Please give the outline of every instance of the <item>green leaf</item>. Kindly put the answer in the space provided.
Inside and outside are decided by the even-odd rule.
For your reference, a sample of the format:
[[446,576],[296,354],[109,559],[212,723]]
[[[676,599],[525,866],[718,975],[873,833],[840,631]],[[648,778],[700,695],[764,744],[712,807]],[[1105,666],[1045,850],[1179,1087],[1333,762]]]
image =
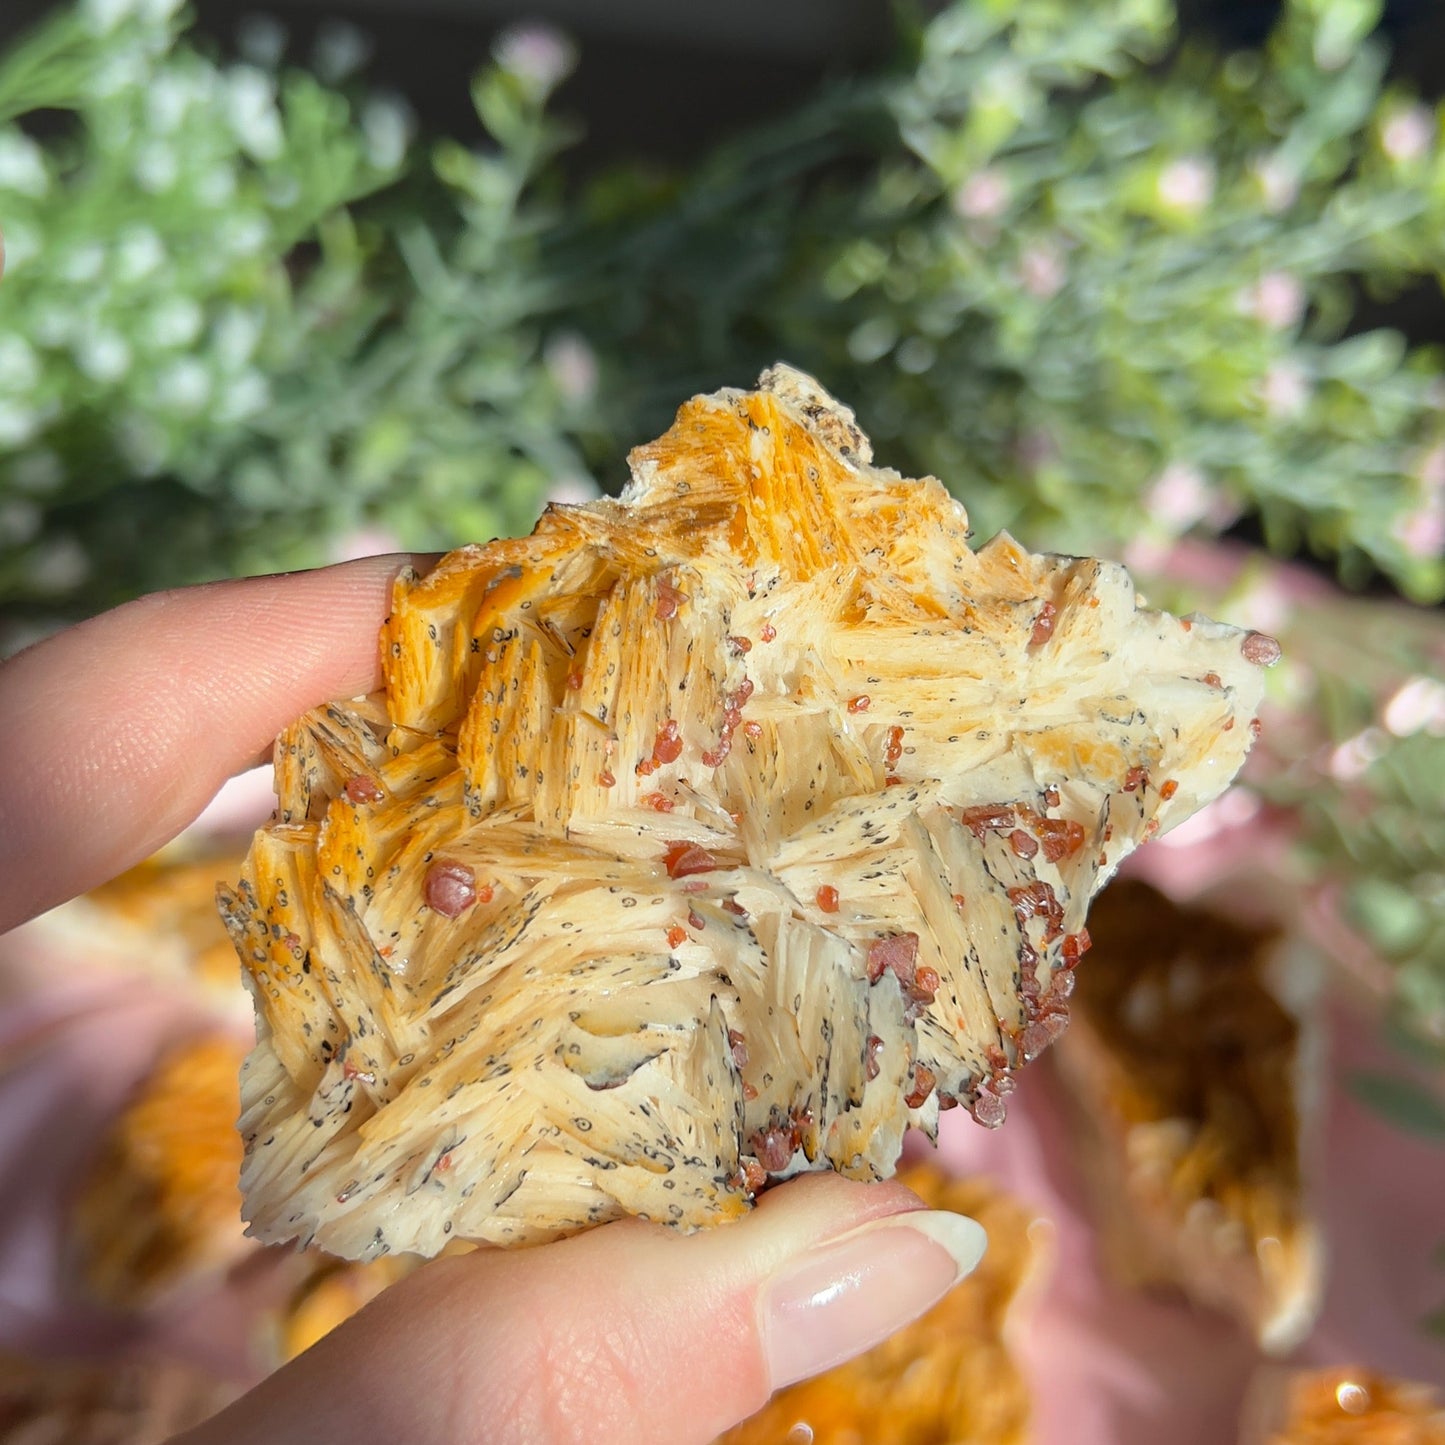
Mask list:
[[1350,1078],[1350,1090],[1358,1100],[1406,1131],[1437,1142],[1445,1142],[1445,1103],[1422,1086],[1403,1076],[1361,1071]]

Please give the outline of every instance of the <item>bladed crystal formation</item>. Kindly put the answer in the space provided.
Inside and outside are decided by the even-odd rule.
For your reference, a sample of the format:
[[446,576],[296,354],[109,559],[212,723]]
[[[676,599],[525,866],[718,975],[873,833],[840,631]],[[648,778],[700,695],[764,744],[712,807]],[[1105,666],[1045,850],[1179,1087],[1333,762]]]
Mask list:
[[818,1167],[869,1180],[892,1173],[908,1126],[934,1131],[940,1109],[962,1103],[984,1124],[1001,1122],[1014,1070],[1062,1033],[1090,895],[1135,845],[1223,791],[1248,750],[1268,649],[1260,635],[1144,609],[1120,566],[1027,552],[1005,534],[971,551],[965,511],[938,482],[878,469],[852,415],[803,374],[779,365],[756,388],[692,398],[663,437],[631,454],[632,481],[620,499],[549,509],[530,537],[458,549],[427,575],[401,577],[381,640],[384,692],[310,712],[277,741],[278,811],[221,904],[256,1001],[260,1039],[243,1076],[244,1191],[253,1233],[268,1241],[298,1238],[350,1258],[439,1250],[453,1237],[504,1244],[552,1238],[630,1213],[691,1228],[740,1216],[766,1182]]

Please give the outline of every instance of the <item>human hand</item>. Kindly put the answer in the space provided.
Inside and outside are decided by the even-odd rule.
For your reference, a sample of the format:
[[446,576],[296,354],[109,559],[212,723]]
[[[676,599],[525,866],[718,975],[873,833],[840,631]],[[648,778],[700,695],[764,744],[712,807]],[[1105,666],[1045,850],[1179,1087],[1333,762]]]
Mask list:
[[[183,1438],[192,1445],[224,1445],[305,1437],[313,1445],[404,1439],[410,1442],[705,1442],[757,1408],[772,1390],[864,1350],[926,1309],[979,1259],[983,1231],[960,1216],[931,1212],[897,1184],[868,1186],[817,1175],[769,1192],[748,1220],[688,1237],[632,1220],[534,1250],[481,1252],[437,1261],[411,1276],[212,1421]],[[0,928],[8,928],[143,859],[193,820],[226,778],[264,754],[276,732],[309,707],[378,686],[376,638],[401,558],[373,558],[311,573],[223,583],[145,598],[61,633],[0,665],[0,706],[9,742],[0,761]]]

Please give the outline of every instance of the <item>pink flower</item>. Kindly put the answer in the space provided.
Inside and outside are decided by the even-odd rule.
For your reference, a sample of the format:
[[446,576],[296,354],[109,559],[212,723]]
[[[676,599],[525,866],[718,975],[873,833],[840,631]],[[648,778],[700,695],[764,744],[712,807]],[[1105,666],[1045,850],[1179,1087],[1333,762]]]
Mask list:
[[596,391],[598,379],[598,364],[594,350],[581,336],[571,332],[563,332],[549,339],[544,348],[543,361],[549,375],[564,399],[574,403],[583,403],[591,399]]
[[1146,495],[1146,507],[1150,518],[1176,533],[1185,531],[1208,514],[1213,500],[1212,492],[1204,475],[1197,467],[1187,463],[1171,462],[1160,474]]
[[549,91],[569,74],[576,62],[575,46],[562,32],[549,25],[537,22],[526,22],[510,27],[499,36],[494,46],[494,56],[502,68],[540,91]]
[[1190,215],[1198,214],[1212,200],[1215,188],[1215,171],[1211,161],[1199,157],[1189,157],[1170,162],[1160,173],[1157,184],[1158,198],[1169,208]]
[[1268,415],[1275,419],[1289,419],[1299,416],[1308,405],[1311,390],[1309,380],[1301,368],[1290,362],[1281,362],[1270,367],[1260,385],[1259,394]]
[[972,174],[954,193],[952,199],[953,208],[958,215],[971,220],[988,220],[997,218],[1006,208],[1012,191],[1005,176],[995,168],[985,168]]
[[1049,300],[1063,287],[1067,274],[1064,260],[1057,249],[1047,244],[1036,244],[1026,249],[1020,259],[1020,280],[1025,290],[1036,299]]
[[1293,205],[1299,194],[1299,181],[1293,170],[1275,155],[1260,157],[1252,167],[1254,177],[1260,188],[1265,210],[1271,214],[1281,213]]
[[1410,556],[1422,560],[1437,560],[1445,553],[1445,495],[1437,491],[1404,517],[1394,530],[1394,534]]
[[1434,114],[1423,105],[1416,105],[1393,112],[1385,121],[1381,130],[1381,146],[1391,160],[1401,163],[1417,160],[1427,152],[1434,138],[1436,127]]
[[1306,295],[1303,286],[1295,275],[1282,271],[1272,271],[1265,274],[1243,294],[1243,310],[1271,330],[1285,330],[1293,327],[1300,319],[1305,309]]

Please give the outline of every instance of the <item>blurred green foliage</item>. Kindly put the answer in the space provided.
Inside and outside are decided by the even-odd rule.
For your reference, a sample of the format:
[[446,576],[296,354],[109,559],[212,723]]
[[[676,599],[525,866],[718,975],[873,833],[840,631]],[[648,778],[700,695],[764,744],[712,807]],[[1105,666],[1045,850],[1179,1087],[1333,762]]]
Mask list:
[[[418,548],[526,527],[552,484],[621,480],[620,457],[693,389],[743,381],[778,356],[813,369],[857,410],[890,463],[943,476],[965,496],[981,535],[1009,525],[1037,545],[1107,551],[1129,537],[1216,531],[1256,513],[1272,546],[1333,556],[1348,581],[1382,572],[1417,599],[1445,594],[1440,360],[1390,332],[1347,334],[1360,294],[1437,281],[1445,260],[1445,155],[1437,113],[1387,85],[1369,0],[1294,0],[1265,51],[1218,56],[1175,37],[1167,0],[959,0],[904,37],[902,64],[819,94],[784,123],[740,137],[681,177],[612,173],[564,204],[555,162],[569,135],[546,106],[571,57],[549,31],[512,31],[474,89],[491,145],[412,147],[396,108],[261,64],[217,64],[186,42],[169,0],[89,0],[55,17],[0,62],[0,205],[11,269],[0,295],[0,603],[9,615],[78,613],[156,585],[319,559],[347,532],[373,525]],[[40,109],[66,115],[39,143],[23,122]]]
[[[1445,389],[1440,356],[1389,331],[1356,331],[1361,300],[1439,283],[1445,271],[1445,157],[1440,112],[1387,82],[1377,0],[1291,0],[1264,50],[1220,55],[1177,33],[1169,0],[953,0],[934,20],[904,30],[894,68],[825,88],[784,121],[735,138],[682,176],[615,170],[570,196],[557,163],[572,134],[548,109],[572,55],[551,31],[511,30],[473,88],[488,145],[415,144],[397,104],[259,60],[221,65],[188,42],[173,0],[81,0],[0,58],[0,211],[9,257],[0,297],[0,615],[11,635],[167,584],[323,560],[365,528],[421,549],[527,530],[546,495],[619,484],[626,447],[654,435],[692,391],[745,382],[778,357],[811,369],[858,413],[884,463],[944,477],[966,501],[981,536],[1007,525],[1035,546],[1104,553],[1218,533],[1251,516],[1277,552],[1313,551],[1355,584],[1380,575],[1420,602],[1445,597]],[[1294,757],[1274,755],[1265,789],[1301,821],[1315,877],[1341,880],[1344,912],[1394,968],[1401,1014],[1419,1037],[1445,1038],[1445,711],[1398,735],[1379,716],[1403,685],[1430,686],[1443,670],[1438,617],[1412,619],[1408,657],[1369,640],[1374,615],[1342,603],[1337,623],[1315,619],[1287,639],[1311,675],[1292,705],[1311,721]],[[1318,764],[1354,747],[1359,768]]]

